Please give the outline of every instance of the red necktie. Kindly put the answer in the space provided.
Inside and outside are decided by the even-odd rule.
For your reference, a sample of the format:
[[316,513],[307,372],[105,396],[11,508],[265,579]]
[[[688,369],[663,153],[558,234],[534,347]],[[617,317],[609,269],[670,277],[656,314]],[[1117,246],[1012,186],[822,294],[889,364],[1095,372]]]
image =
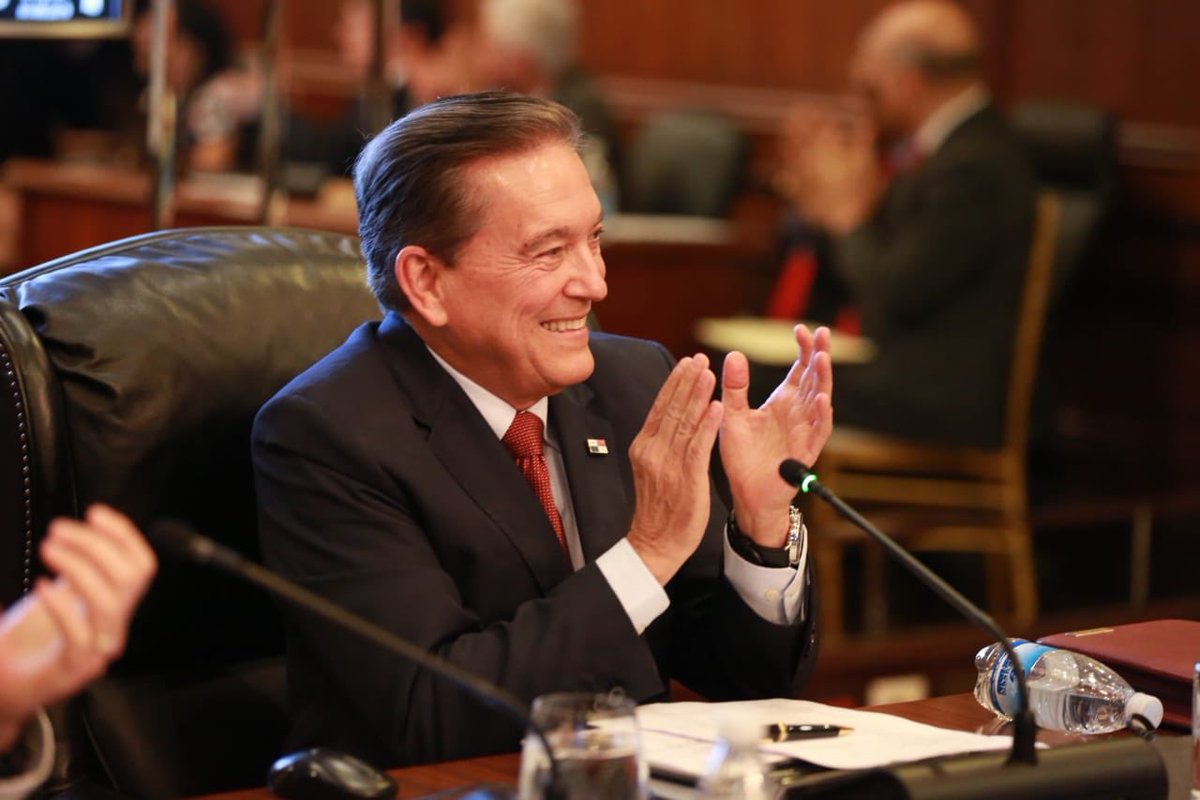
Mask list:
[[569,562],[570,556],[562,521],[555,504],[548,467],[543,454],[543,423],[539,417],[527,411],[517,413],[502,441],[515,458],[517,466],[537,496],[553,528],[558,541]]
[[791,246],[788,250],[782,268],[769,297],[765,316],[775,319],[794,320],[802,318],[808,308],[818,268],[817,260],[811,245],[806,243]]

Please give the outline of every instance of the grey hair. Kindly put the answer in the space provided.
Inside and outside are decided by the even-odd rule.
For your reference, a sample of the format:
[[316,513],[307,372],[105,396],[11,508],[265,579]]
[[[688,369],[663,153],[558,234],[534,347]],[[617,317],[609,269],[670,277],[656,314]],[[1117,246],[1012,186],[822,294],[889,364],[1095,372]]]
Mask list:
[[574,62],[578,37],[579,9],[575,0],[485,0],[482,10],[484,29],[500,43],[532,55],[546,74],[553,78],[561,75]]

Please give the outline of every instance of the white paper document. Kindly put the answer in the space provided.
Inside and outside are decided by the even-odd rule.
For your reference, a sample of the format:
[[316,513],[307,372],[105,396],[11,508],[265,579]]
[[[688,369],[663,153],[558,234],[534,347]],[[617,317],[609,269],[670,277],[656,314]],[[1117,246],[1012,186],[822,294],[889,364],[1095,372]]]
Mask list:
[[854,729],[839,736],[788,742],[764,742],[759,749],[767,760],[793,758],[831,769],[861,769],[942,756],[985,751],[1002,751],[1011,747],[1010,736],[976,734],[935,727],[884,713],[848,709],[801,700],[773,699],[730,703],[660,703],[638,707],[638,721],[643,733],[643,749],[651,768],[686,777],[704,774],[707,759],[717,738],[721,714],[734,713],[746,715],[764,726],[774,723],[797,724],[827,724]]

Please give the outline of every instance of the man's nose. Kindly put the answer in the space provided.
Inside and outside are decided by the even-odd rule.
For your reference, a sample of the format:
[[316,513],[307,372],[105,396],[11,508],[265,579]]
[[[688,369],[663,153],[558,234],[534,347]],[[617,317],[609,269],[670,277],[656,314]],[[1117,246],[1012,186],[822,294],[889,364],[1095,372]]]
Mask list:
[[590,246],[584,246],[574,260],[573,268],[575,272],[570,285],[573,294],[584,297],[593,302],[599,302],[607,296],[606,269],[601,253]]

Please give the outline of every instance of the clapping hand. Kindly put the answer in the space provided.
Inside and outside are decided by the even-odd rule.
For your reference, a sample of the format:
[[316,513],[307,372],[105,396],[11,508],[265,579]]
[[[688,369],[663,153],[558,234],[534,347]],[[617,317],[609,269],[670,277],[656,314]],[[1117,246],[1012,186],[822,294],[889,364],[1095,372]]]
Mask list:
[[832,371],[829,353],[830,332],[822,326],[813,333],[805,325],[796,325],[795,333],[799,354],[784,380],[758,409],[751,409],[748,404],[749,364],[741,352],[730,352],[725,361],[722,380],[722,401],[725,409],[719,435],[721,458],[729,481],[739,528],[762,546],[782,547],[788,531],[788,508],[796,490],[779,477],[778,466],[784,459],[793,458],[807,464],[815,462],[832,430]]

